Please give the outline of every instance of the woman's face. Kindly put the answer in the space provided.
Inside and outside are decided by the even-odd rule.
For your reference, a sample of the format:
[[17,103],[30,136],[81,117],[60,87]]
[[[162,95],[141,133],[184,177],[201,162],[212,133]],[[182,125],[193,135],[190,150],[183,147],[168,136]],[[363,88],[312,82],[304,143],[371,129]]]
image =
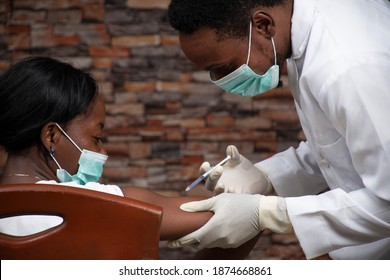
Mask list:
[[[103,98],[99,97],[89,110],[87,115],[80,115],[70,122],[67,125],[64,129],[69,136],[78,146],[82,150],[84,149],[104,154],[107,154],[103,146],[102,139],[102,131],[104,127],[105,117],[105,104]],[[78,161],[81,153],[59,129],[58,131],[61,135],[60,138],[55,147],[55,157],[60,165],[72,175],[78,172]]]

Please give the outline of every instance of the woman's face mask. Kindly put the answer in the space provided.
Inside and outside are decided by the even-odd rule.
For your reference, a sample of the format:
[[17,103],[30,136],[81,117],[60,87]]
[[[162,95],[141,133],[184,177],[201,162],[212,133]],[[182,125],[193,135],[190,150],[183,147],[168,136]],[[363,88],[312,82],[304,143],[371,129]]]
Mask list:
[[251,22],[249,33],[249,42],[247,59],[246,64],[244,64],[233,72],[218,80],[214,80],[214,74],[210,71],[210,78],[213,83],[225,91],[234,94],[244,96],[255,96],[261,94],[274,88],[278,86],[279,80],[279,67],[276,60],[276,50],[273,38],[271,38],[275,59],[275,63],[265,74],[261,75],[256,73],[248,66],[250,55],[251,48],[252,28],[252,24]]
[[81,154],[78,162],[79,166],[77,173],[74,175],[70,175],[66,170],[61,167],[57,161],[54,156],[54,151],[50,151],[50,155],[55,162],[59,168],[57,171],[57,176],[60,182],[64,183],[67,182],[75,182],[81,185],[84,185],[89,182],[97,182],[100,178],[103,172],[103,167],[108,157],[107,155],[83,149],[82,151],[78,146],[62,128],[57,124],[56,125],[60,130],[80,152]]

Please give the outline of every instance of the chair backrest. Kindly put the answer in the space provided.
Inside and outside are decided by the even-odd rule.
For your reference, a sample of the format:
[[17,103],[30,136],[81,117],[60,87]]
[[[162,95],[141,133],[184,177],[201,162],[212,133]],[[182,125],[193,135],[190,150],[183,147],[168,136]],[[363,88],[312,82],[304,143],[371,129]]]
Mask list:
[[0,233],[0,258],[4,260],[11,259],[136,259],[158,259],[159,240],[162,211],[160,207],[131,199],[100,192],[77,188],[54,185],[38,184],[16,184],[14,185],[0,185],[0,218],[22,215],[53,215],[60,216],[64,219],[63,223],[55,227],[29,236],[17,237]]

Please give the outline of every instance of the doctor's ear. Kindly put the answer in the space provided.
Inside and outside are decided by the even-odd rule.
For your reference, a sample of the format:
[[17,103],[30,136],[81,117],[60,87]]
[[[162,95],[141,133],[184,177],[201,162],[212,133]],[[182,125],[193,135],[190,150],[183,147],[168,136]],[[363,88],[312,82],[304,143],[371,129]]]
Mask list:
[[275,25],[273,18],[269,14],[262,11],[256,11],[252,16],[252,22],[254,29],[255,30],[262,35],[269,39],[275,36],[276,32]]
[[50,148],[58,142],[61,136],[61,133],[57,127],[55,122],[49,122],[42,128],[40,138],[41,136],[41,141],[45,148],[49,151],[50,151]]

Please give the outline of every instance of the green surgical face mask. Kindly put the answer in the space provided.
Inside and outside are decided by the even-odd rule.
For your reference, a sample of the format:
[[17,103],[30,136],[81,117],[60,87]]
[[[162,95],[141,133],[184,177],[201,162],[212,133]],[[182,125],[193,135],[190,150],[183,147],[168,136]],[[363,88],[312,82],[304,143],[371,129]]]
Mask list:
[[103,172],[103,167],[108,157],[107,155],[83,149],[82,151],[78,146],[62,128],[57,124],[56,125],[61,131],[70,141],[81,153],[80,157],[78,162],[79,166],[77,173],[74,175],[70,175],[66,170],[62,168],[57,161],[54,156],[54,151],[50,151],[50,155],[55,162],[59,168],[57,171],[57,177],[61,183],[70,182],[76,182],[77,184],[84,185],[89,182],[98,182]]
[[277,87],[279,80],[279,66],[277,65],[276,54],[276,50],[273,38],[271,38],[275,59],[275,64],[267,70],[266,74],[260,75],[254,72],[248,65],[249,60],[250,56],[251,46],[252,23],[251,22],[249,33],[249,42],[247,59],[246,64],[244,64],[233,72],[218,80],[215,80],[214,74],[210,71],[210,78],[213,83],[225,91],[234,94],[244,96],[250,96],[250,97],[258,95]]

